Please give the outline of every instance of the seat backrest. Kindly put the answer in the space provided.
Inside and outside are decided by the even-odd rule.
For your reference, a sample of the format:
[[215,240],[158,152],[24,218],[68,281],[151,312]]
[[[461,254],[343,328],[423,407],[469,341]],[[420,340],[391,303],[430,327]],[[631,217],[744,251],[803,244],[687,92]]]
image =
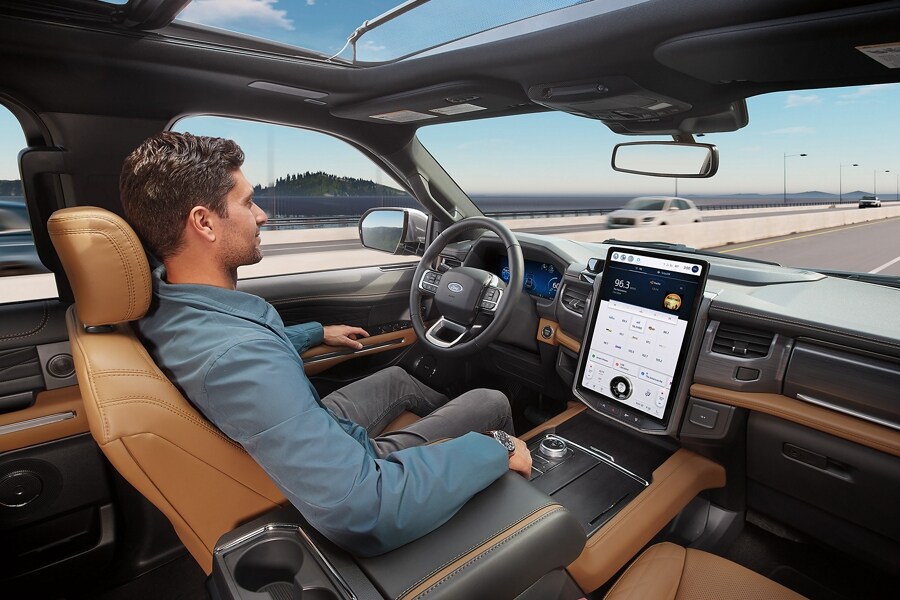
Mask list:
[[140,241],[129,225],[116,214],[96,207],[76,207],[55,211],[48,223],[48,230],[75,295],[75,303],[67,313],[67,326],[81,394],[92,435],[116,470],[166,515],[183,543],[207,574],[212,570],[212,552],[219,537],[242,523],[287,501],[271,480],[244,450],[209,423],[162,373],[134,333],[130,322],[141,318],[150,306],[152,292],[149,266]]

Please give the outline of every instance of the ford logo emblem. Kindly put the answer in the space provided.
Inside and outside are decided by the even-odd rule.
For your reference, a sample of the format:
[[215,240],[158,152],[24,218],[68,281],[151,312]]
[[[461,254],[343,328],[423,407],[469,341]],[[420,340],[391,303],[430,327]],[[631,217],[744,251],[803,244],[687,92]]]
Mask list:
[[456,282],[450,282],[447,287],[451,291],[457,293],[462,292],[464,288],[463,287],[462,285]]

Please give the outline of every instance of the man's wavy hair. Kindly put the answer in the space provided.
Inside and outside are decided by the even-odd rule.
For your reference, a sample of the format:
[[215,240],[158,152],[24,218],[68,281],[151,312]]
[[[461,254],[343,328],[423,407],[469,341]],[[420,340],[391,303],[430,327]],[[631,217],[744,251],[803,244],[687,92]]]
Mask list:
[[177,253],[183,244],[184,225],[193,206],[205,206],[223,218],[228,216],[226,197],[235,185],[233,172],[241,167],[244,161],[244,153],[234,141],[220,138],[193,135],[189,133],[162,132],[146,140],[125,159],[120,179],[120,195],[126,218],[135,229],[151,253],[163,261]]

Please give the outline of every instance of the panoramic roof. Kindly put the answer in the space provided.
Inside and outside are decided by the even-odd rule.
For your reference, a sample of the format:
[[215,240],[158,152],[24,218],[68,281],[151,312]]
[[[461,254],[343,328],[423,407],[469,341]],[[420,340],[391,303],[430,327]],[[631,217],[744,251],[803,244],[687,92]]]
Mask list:
[[[477,11],[470,0],[411,0],[399,4],[394,0],[193,0],[176,16],[176,21],[217,28],[323,54],[331,58],[354,63],[384,63],[398,60],[507,25],[518,23],[519,27],[494,37],[507,37],[546,28],[563,22],[639,3],[644,0],[495,0],[477,4]],[[592,5],[589,11],[525,23],[528,19],[577,5]]]

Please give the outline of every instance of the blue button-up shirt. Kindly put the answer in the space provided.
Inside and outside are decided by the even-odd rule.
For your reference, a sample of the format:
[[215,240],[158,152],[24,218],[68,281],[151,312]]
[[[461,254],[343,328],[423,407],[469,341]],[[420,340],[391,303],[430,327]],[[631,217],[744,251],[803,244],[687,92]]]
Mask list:
[[404,449],[379,459],[364,428],[325,409],[303,369],[299,353],[323,340],[323,327],[317,323],[285,327],[275,308],[258,296],[214,286],[166,283],[163,266],[153,271],[154,299],[147,316],[138,323],[139,331],[154,359],[186,396],[213,424],[242,446],[262,466],[285,495],[314,527],[332,540],[359,555],[381,554],[421,536],[445,522],[470,498],[508,470],[507,451],[489,437],[474,432],[443,443]]

